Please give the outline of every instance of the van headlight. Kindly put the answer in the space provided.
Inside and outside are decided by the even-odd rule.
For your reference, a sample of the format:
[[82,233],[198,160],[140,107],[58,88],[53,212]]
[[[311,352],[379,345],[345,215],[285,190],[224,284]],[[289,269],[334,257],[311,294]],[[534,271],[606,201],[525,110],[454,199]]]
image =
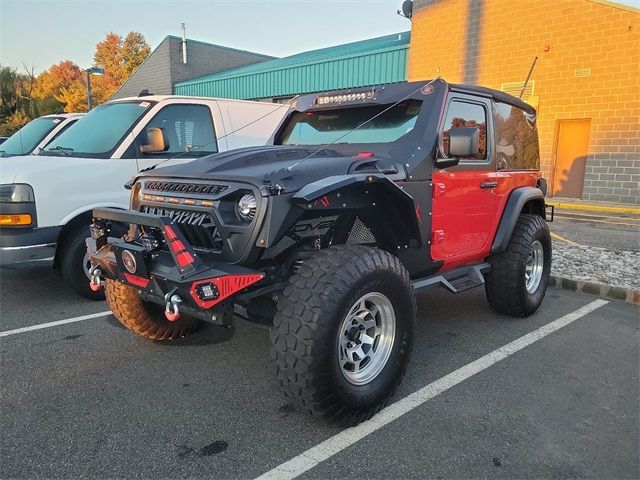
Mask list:
[[0,187],[0,203],[31,203],[35,202],[35,197],[32,186],[25,184],[2,184]]
[[257,200],[253,194],[249,193],[242,196],[238,201],[236,205],[236,214],[238,218],[242,221],[249,223],[253,221],[255,217],[257,208]]

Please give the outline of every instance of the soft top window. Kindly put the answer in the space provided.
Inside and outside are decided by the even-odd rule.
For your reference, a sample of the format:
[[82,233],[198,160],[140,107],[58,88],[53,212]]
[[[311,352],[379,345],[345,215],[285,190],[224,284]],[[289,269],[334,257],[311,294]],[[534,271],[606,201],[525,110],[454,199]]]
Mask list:
[[[333,142],[353,144],[392,143],[413,130],[422,102],[418,100],[406,100],[394,106],[388,105],[371,105],[371,104],[326,110],[296,113],[291,116],[283,131],[276,140],[275,144],[286,145],[325,145]],[[364,125],[363,124],[377,115],[380,115]],[[357,130],[351,131],[361,125],[363,126]]]

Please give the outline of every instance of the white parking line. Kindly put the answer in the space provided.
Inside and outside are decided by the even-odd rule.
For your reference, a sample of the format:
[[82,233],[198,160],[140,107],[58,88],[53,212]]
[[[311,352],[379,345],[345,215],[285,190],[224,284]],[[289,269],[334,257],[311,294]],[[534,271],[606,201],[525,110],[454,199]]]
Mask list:
[[3,337],[31,331],[43,329],[65,324],[73,323],[91,319],[101,317],[108,315],[112,313],[111,311],[104,311],[97,313],[75,317],[67,319],[56,321],[10,330],[0,332],[0,337]]
[[293,479],[352,445],[358,441],[440,394],[460,383],[543,338],[581,318],[609,302],[598,299],[581,308],[543,326],[499,348],[437,380],[382,410],[371,419],[355,427],[346,429],[321,443],[258,477],[258,480],[275,479]]

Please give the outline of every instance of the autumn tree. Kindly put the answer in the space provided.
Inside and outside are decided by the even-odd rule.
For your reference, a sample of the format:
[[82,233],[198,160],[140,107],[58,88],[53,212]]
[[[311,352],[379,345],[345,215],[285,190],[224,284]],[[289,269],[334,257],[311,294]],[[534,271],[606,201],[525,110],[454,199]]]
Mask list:
[[[62,112],[83,112],[87,110],[86,72],[72,61],[66,60],[52,66],[35,78],[32,70],[25,68],[26,74],[18,73],[15,69],[0,66],[0,130],[5,135],[12,133],[33,118],[41,115]],[[96,105],[107,101],[149,55],[150,48],[142,34],[130,31],[125,37],[112,33],[107,34],[105,39],[97,44],[94,56],[94,65],[105,69],[105,76],[91,76],[93,103]]]
[[0,134],[3,136],[11,135],[39,113],[38,106],[33,102],[32,93],[34,88],[35,80],[32,71],[27,70],[26,74],[20,73],[14,68],[0,66]]

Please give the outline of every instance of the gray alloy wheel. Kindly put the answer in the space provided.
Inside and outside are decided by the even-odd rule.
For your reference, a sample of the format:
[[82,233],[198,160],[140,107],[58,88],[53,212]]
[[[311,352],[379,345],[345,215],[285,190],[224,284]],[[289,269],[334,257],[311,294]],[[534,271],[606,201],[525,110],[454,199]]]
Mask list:
[[392,302],[384,295],[377,292],[372,292],[364,295],[350,308],[338,332],[338,359],[341,371],[349,383],[356,385],[364,385],[375,379],[386,365],[391,353],[394,343],[396,328],[396,320]]
[[526,288],[529,293],[533,293],[537,290],[543,275],[544,265],[544,250],[540,240],[535,240],[532,244],[525,268],[525,280]]

